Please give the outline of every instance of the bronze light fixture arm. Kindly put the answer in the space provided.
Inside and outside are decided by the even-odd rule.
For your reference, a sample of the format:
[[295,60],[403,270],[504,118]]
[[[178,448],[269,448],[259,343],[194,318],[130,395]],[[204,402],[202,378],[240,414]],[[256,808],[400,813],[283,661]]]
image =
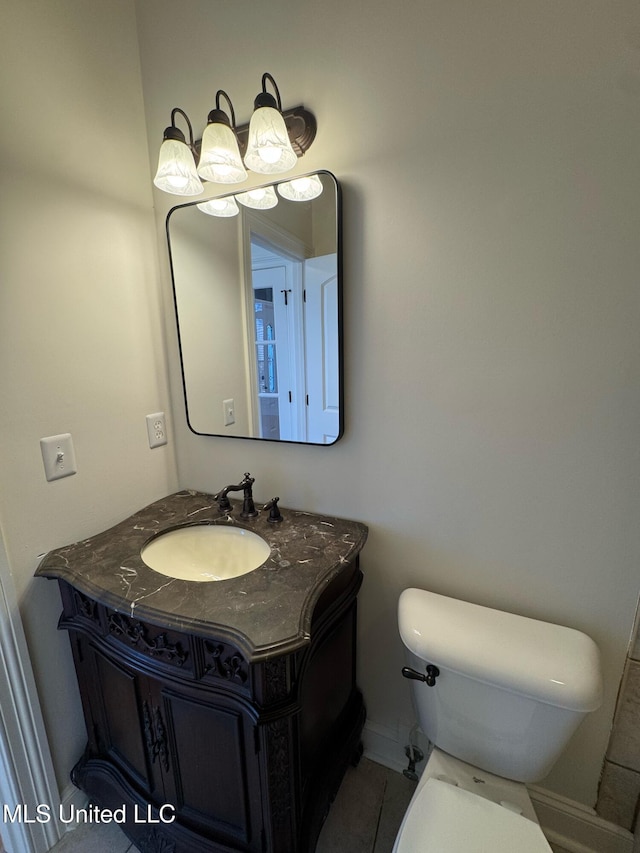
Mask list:
[[[220,122],[230,126],[234,132],[236,132],[235,119],[235,112],[231,101],[225,90],[217,90],[215,98],[215,109],[211,110],[207,119],[209,123]],[[220,108],[220,98],[224,97],[228,105],[231,118],[231,120],[225,111]]]
[[[164,130],[163,140],[171,139],[181,141],[188,145],[192,152],[196,151],[192,126],[190,121],[185,111],[177,107],[171,111],[171,125]],[[187,124],[189,132],[189,142],[187,143],[184,133],[176,126],[176,114],[178,113],[183,117]]]
[[[278,87],[272,75],[267,72],[265,72],[262,77],[262,92],[257,95],[254,102],[254,109],[261,107],[267,106],[275,108],[280,112],[282,112],[282,108],[280,95]],[[266,85],[268,79],[270,81],[275,91],[275,97],[267,92]]]

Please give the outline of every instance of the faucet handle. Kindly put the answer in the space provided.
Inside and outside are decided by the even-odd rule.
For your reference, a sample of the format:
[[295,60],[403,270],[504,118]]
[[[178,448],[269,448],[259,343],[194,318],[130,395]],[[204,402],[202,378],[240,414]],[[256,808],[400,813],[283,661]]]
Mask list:
[[240,484],[243,488],[244,492],[243,499],[243,508],[241,514],[240,514],[242,518],[250,518],[258,516],[258,512],[255,508],[252,491],[252,487],[255,480],[248,472],[244,474],[244,478]]
[[274,497],[268,502],[263,506],[263,512],[270,508],[270,513],[267,521],[270,523],[278,523],[283,521],[283,517],[279,509],[278,505],[279,497]]

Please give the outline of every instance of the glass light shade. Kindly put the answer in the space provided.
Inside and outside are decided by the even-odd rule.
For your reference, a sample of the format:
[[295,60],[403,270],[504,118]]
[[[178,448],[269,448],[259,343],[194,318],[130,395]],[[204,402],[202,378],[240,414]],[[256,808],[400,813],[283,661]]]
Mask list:
[[235,197],[238,202],[248,207],[256,209],[269,209],[274,207],[279,203],[274,189],[271,185],[267,187],[258,188],[237,194]]
[[297,163],[297,157],[291,145],[283,116],[276,108],[266,106],[255,109],[250,121],[247,150],[244,159],[245,165],[254,172],[265,174],[278,174],[290,170]]
[[197,195],[203,192],[203,186],[197,173],[194,159],[191,151],[185,142],[175,139],[165,139],[160,147],[158,167],[154,181],[155,186],[161,190],[172,194],[186,196]]
[[318,175],[312,175],[308,176],[303,176],[277,185],[278,192],[282,197],[292,201],[309,201],[321,195],[323,191],[323,186]]
[[232,195],[228,197],[213,199],[197,204],[197,208],[206,214],[221,217],[231,217],[239,214],[239,209]]
[[203,134],[201,153],[197,171],[201,178],[213,182],[227,184],[240,183],[248,177],[241,159],[235,135],[230,127],[220,122],[208,123]]

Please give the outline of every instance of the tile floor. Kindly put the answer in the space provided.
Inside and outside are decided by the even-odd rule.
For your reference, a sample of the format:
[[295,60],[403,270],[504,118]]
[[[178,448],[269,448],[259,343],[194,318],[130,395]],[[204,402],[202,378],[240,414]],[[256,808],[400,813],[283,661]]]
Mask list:
[[[349,768],[322,830],[315,853],[391,853],[397,832],[416,785],[401,774],[363,758],[357,768]],[[49,853],[138,853],[116,824],[82,825],[67,834]],[[554,848],[554,853],[566,853],[558,848]]]
[[[416,785],[401,775],[363,757],[357,768],[349,768],[327,818],[316,849],[316,853],[391,853],[395,836]],[[82,825],[65,835],[50,853],[138,853],[116,824],[98,825]]]

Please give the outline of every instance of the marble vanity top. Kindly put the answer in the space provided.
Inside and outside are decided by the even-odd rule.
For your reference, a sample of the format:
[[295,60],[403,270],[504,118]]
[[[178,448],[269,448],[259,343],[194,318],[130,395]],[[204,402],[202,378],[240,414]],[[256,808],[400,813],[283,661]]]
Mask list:
[[[37,576],[64,580],[86,595],[119,612],[164,627],[178,629],[205,636],[215,634],[235,642],[253,660],[296,650],[308,641],[313,610],[322,593],[344,568],[356,558],[367,538],[367,526],[357,522],[282,508],[283,523],[272,524],[267,521],[268,511],[253,519],[240,519],[241,501],[232,501],[233,511],[227,516],[221,514],[212,495],[186,490],[156,501],[110,529],[77,543],[50,551],[41,561],[36,571]],[[259,534],[272,549],[264,565],[252,572],[233,579],[204,583],[168,578],[147,567],[140,557],[141,548],[153,537],[179,525],[208,523],[238,526]]]

